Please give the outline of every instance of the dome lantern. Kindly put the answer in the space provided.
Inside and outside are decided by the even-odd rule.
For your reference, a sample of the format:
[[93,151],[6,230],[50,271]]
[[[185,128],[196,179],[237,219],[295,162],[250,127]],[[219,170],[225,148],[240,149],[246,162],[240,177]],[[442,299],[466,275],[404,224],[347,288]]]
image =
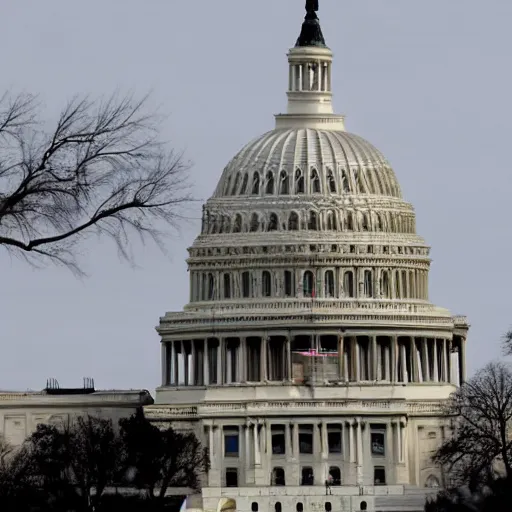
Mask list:
[[345,131],[344,122],[344,117],[334,114],[332,102],[332,87],[331,83],[333,54],[326,45],[317,14],[318,8],[318,0],[308,0],[306,4],[306,16],[298,39],[294,48],[290,49],[288,54],[289,68],[288,103],[287,113],[276,115],[276,129],[295,128],[309,128],[340,131]]

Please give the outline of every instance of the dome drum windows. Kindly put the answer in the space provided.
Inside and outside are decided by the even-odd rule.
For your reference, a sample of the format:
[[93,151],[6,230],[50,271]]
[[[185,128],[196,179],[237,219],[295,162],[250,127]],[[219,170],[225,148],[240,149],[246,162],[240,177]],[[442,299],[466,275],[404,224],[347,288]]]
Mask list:
[[305,190],[304,189],[304,177],[302,171],[298,168],[295,173],[295,193],[298,194],[304,194]]
[[270,195],[274,195],[275,190],[274,173],[271,171],[269,171],[266,176],[265,194]]
[[318,172],[314,167],[311,171],[311,193],[314,194],[320,194],[321,192],[320,178],[319,177]]
[[253,175],[252,188],[252,195],[259,195],[260,193],[260,176],[256,171]]

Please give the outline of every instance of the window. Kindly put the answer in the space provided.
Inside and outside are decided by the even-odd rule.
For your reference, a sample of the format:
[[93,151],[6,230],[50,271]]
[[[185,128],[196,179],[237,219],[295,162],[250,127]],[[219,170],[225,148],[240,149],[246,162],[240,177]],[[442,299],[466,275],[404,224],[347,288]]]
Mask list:
[[284,278],[285,296],[287,297],[291,297],[295,296],[295,273],[291,271],[285,271],[284,274]]
[[277,455],[284,455],[286,451],[285,434],[284,430],[279,426],[271,426],[272,444],[272,454]]
[[242,218],[240,214],[237,214],[235,218],[235,220],[233,228],[233,233],[240,233],[242,229]]
[[251,217],[250,230],[250,232],[257,232],[259,228],[259,218],[257,213],[253,213]]
[[254,173],[253,177],[252,194],[253,195],[259,195],[260,185],[260,177],[258,173]]
[[278,501],[275,505],[275,512],[282,512],[282,504],[279,502]]
[[251,280],[250,273],[247,271],[242,273],[242,296],[245,298],[249,298],[251,295]]
[[301,484],[303,486],[313,486],[314,484],[314,476],[313,469],[310,467],[303,467],[302,470],[301,475],[302,473]]
[[371,451],[372,455],[383,456],[385,455],[385,432],[371,432]]
[[342,453],[342,436],[341,429],[334,431],[328,431],[328,445],[329,453]]
[[334,273],[332,270],[328,270],[325,274],[325,297],[334,297],[335,295],[334,277]]
[[302,454],[313,454],[313,426],[300,426],[299,431],[299,452]]
[[225,457],[238,457],[239,453],[239,435],[237,430],[231,429],[224,429],[224,453]]
[[287,172],[283,170],[280,175],[280,194],[284,195],[288,195],[289,193],[289,181]]
[[274,231],[278,230],[279,226],[279,223],[277,214],[273,213],[271,213],[270,216],[267,230],[270,231]]
[[225,273],[223,277],[224,283],[224,298],[228,299],[231,298],[231,280],[230,275],[231,274]]
[[335,194],[336,192],[336,184],[335,179],[331,170],[329,168],[327,175],[327,180],[329,187],[329,189],[330,193]]
[[345,170],[343,168],[341,171],[342,184],[342,188],[344,193],[350,193],[350,188],[348,178]]
[[252,502],[251,507],[251,511],[254,512],[258,512],[258,503],[256,502]]
[[315,231],[318,230],[318,217],[316,212],[315,211],[311,211],[309,215],[308,229],[311,230]]
[[274,176],[273,174],[270,170],[267,174],[266,181],[266,188],[265,193],[269,195],[273,195],[274,193]]
[[311,176],[311,189],[314,194],[320,193],[320,181],[317,170],[313,168]]
[[385,468],[380,466],[376,466],[374,469],[374,485],[386,485],[386,479]]
[[247,192],[248,178],[248,174],[245,174],[243,180],[242,186],[240,191],[240,195],[245,195]]
[[433,475],[430,475],[427,479],[425,485],[426,488],[438,488],[441,486],[437,477]]
[[312,272],[307,270],[304,274],[303,281],[303,293],[304,297],[314,297],[314,277]]
[[352,212],[348,212],[347,215],[347,228],[345,228],[349,231],[353,231],[354,229],[353,214]]
[[283,468],[278,467],[273,469],[272,480],[272,484],[276,486],[285,486],[285,472]]
[[296,511],[299,512],[303,512],[303,504],[299,502],[300,503],[297,503],[296,507]]
[[336,222],[336,218],[334,212],[330,211],[328,211],[326,217],[326,229],[331,231],[337,229]]
[[327,512],[331,512],[332,510],[332,506],[331,502],[326,502],[325,505],[325,511]]
[[270,272],[266,271],[265,270],[262,274],[262,293],[264,297],[270,297],[272,294],[272,289],[271,276]]
[[304,192],[304,178],[300,169],[297,169],[295,175],[295,190],[296,194],[303,194]]
[[362,511],[366,511],[367,509],[367,503],[366,501],[362,501],[360,504],[360,510]]
[[340,486],[341,484],[341,472],[339,467],[337,467],[333,466],[329,468],[330,485],[335,486]]
[[299,229],[299,218],[297,213],[293,211],[290,215],[288,223],[288,230],[290,231],[294,231]]
[[344,275],[344,291],[347,297],[355,297],[354,281],[353,272],[351,271],[347,271]]
[[240,180],[241,176],[240,172],[238,172],[235,180],[234,185],[231,191],[231,196],[235,196],[237,192],[238,188],[240,184]]
[[227,468],[226,471],[226,487],[238,487],[238,472],[237,468]]
[[369,298],[373,297],[373,280],[372,271],[370,270],[365,270],[364,273],[364,286],[365,296]]
[[214,300],[215,296],[215,283],[213,274],[209,274],[208,277],[208,291],[207,300]]

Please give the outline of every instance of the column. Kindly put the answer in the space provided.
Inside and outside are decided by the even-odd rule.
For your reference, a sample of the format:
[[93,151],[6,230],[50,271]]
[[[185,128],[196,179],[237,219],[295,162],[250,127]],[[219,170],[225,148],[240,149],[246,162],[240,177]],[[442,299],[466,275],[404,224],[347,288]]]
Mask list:
[[412,368],[412,372],[411,381],[414,382],[419,382],[419,378],[418,357],[418,353],[417,351],[415,337],[411,335],[411,348]]
[[322,458],[327,459],[328,457],[329,452],[328,447],[328,440],[327,423],[323,420],[320,425],[321,431],[322,453]]
[[203,376],[204,386],[209,386],[210,382],[209,377],[209,356],[208,343],[208,339],[204,339],[204,347],[203,368]]
[[261,456],[260,449],[259,434],[258,430],[259,426],[256,420],[253,424],[254,430],[253,428],[254,442],[254,461],[256,466],[260,466],[261,464]]
[[167,351],[167,343],[163,342],[161,344],[161,373],[162,371],[161,378],[162,386],[167,386],[168,384],[168,373],[167,366],[168,368]]
[[442,362],[443,366],[443,382],[447,383],[451,382],[450,381],[448,370],[448,354],[447,352],[448,348],[448,344],[446,339],[443,339],[442,342],[443,358]]
[[217,385],[222,385],[224,380],[223,377],[224,377],[223,373],[224,347],[224,339],[221,337],[219,337],[218,351],[217,354]]
[[452,340],[447,340],[447,344],[448,344],[447,348],[448,366],[448,381],[449,383],[456,384],[453,380],[452,371],[452,363],[451,359],[452,351]]
[[388,346],[385,345],[384,351],[385,367],[385,372],[384,379],[389,382],[391,381],[391,374],[392,370],[391,369],[391,346],[392,345]]
[[186,342],[182,340],[182,344],[183,366],[183,382],[185,386],[189,386],[189,370],[190,372],[189,364],[189,360],[187,350]]
[[358,342],[357,337],[353,338],[354,347],[354,351],[355,355],[354,359],[355,369],[355,373],[356,381],[359,382],[361,381],[360,360],[360,348]]
[[196,340],[192,340],[190,341],[191,345],[191,363],[189,373],[190,371],[189,380],[189,385],[194,386],[197,384],[197,378],[196,373],[197,361]]
[[251,463],[251,456],[250,435],[250,429],[251,425],[249,421],[247,421],[245,425],[245,463],[247,467],[250,467]]
[[359,418],[356,425],[357,427],[357,485],[363,485],[363,452],[362,429],[362,422],[360,418]]
[[210,430],[208,431],[209,437],[208,436],[209,442],[209,449],[210,465],[212,469],[216,469],[217,465],[216,455],[216,451],[214,448],[214,439],[213,424],[211,424],[206,427]]
[[439,372],[438,357],[437,344],[437,340],[438,339],[434,338],[433,343],[434,343],[433,348],[433,366],[434,364],[433,371],[433,381],[437,383],[438,381],[439,383]]
[[292,425],[288,422],[286,423],[285,424],[285,449],[286,459],[289,460],[293,458],[293,453],[292,432]]
[[396,444],[397,460],[400,464],[402,460],[402,443],[401,428],[401,424],[400,420],[396,420]]
[[356,461],[355,457],[354,436],[354,423],[353,421],[348,423],[349,435],[349,457],[350,463],[355,463]]
[[344,380],[345,376],[344,365],[344,338],[341,334],[338,341],[338,361],[339,367],[338,369],[339,373],[339,380]]
[[372,374],[371,378],[375,381],[379,380],[378,377],[378,367],[379,369],[378,361],[377,342],[377,338],[375,335],[371,337],[371,354],[372,370]]
[[174,348],[173,355],[173,381],[175,386],[179,386],[179,362],[178,357],[177,344],[182,342],[180,342],[175,340],[173,343]]
[[428,349],[428,339],[426,338],[422,338],[422,343],[423,367],[423,378],[424,382],[430,381],[431,380],[430,373],[430,369]]
[[265,430],[265,452],[267,453],[269,461],[269,463],[272,455],[272,438],[271,427],[270,422],[266,421],[264,426]]
[[401,454],[399,462],[401,463],[405,463],[405,459],[406,447],[405,439],[406,429],[405,431],[406,424],[405,420],[401,419],[399,420],[400,430],[400,440]]
[[296,460],[300,459],[299,458],[299,424],[297,423],[292,423],[293,431],[292,436],[292,440],[293,448],[292,446],[293,454],[293,458]]
[[397,336],[390,336],[390,354],[392,363],[390,367],[391,379],[392,384],[398,382],[398,357]]
[[400,346],[401,357],[400,358],[401,360],[402,374],[404,384],[409,382],[409,377],[407,369],[407,356],[405,344]]
[[299,91],[302,91],[303,89],[303,65],[301,64],[298,65],[299,79]]
[[293,371],[292,362],[291,345],[291,341],[289,335],[286,340],[286,353],[287,375],[287,380],[290,382],[294,381],[293,380]]
[[295,65],[291,65],[291,76],[292,84],[290,89],[291,91],[295,91],[296,89],[296,67]]
[[466,382],[467,378],[466,369],[466,341],[465,337],[461,336],[460,345],[459,355],[460,383],[461,385]]
[[263,337],[261,340],[260,358],[261,366],[261,376],[260,378],[261,382],[266,382],[267,380],[267,338]]
[[242,337],[239,341],[238,356],[238,370],[237,381],[241,383],[246,382],[246,373],[245,362],[247,361],[246,352],[246,338]]

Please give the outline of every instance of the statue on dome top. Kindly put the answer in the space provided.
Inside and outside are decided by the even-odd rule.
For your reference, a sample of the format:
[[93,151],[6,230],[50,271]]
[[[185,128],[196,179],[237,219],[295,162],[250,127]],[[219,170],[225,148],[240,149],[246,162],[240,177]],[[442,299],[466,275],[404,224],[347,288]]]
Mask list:
[[309,12],[318,12],[319,10],[319,0],[306,0],[306,11]]

